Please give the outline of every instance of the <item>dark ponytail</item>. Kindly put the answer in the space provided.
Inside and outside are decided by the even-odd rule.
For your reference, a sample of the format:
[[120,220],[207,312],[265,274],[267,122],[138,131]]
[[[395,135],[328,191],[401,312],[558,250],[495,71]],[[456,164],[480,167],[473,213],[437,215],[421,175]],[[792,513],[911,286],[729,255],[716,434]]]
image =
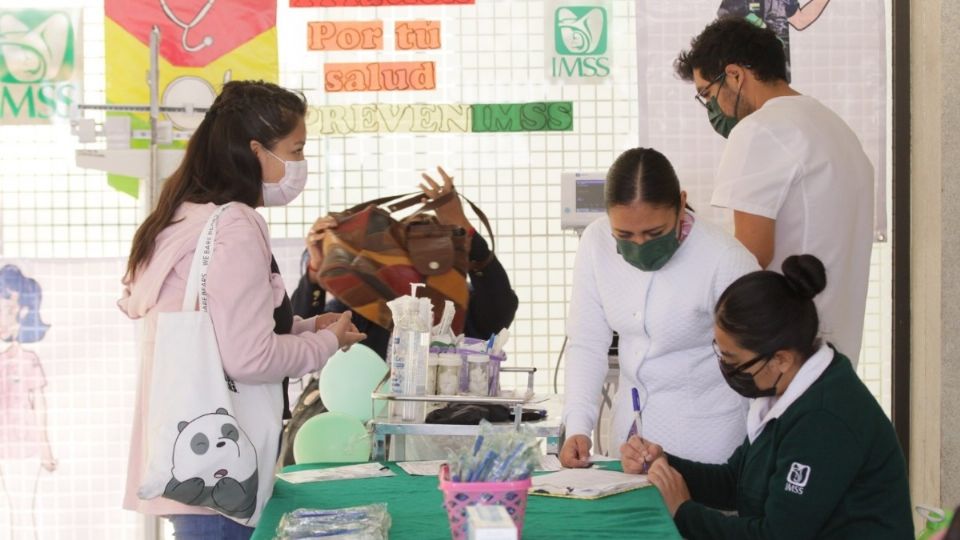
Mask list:
[[201,123],[190,138],[181,165],[164,183],[156,207],[136,231],[129,258],[126,279],[133,280],[138,268],[149,261],[153,253],[157,235],[174,221],[174,215],[183,202],[224,204],[233,201],[241,202],[252,207],[258,205],[262,187],[262,171],[259,161],[250,148],[250,141],[256,140],[269,149],[295,129],[306,115],[306,102],[303,95],[264,81],[232,81],[225,84]]
[[646,148],[633,148],[622,153],[608,170],[605,192],[607,210],[613,206],[628,205],[641,201],[656,207],[667,207],[679,209],[681,192],[678,178],[672,165],[664,155],[654,149]]
[[826,273],[822,261],[811,255],[795,255],[787,258],[782,265],[783,275],[770,271],[759,271],[748,274],[733,282],[722,294],[715,308],[715,321],[718,327],[731,336],[740,347],[761,354],[771,355],[780,350],[795,350],[806,360],[822,346],[819,337],[819,319],[813,298],[826,288]]

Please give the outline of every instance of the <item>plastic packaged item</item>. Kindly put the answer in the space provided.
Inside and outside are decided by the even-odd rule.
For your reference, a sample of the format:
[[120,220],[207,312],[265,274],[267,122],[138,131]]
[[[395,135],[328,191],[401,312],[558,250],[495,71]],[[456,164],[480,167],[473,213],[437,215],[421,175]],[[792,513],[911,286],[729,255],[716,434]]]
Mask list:
[[516,525],[518,538],[523,528],[528,491],[531,484],[531,474],[540,463],[541,455],[537,438],[532,429],[523,425],[519,431],[511,426],[496,426],[483,420],[479,427],[479,433],[472,448],[450,454],[447,463],[441,467],[440,488],[444,495],[444,502],[453,538],[459,540],[467,538],[468,506],[502,504]]
[[[485,340],[460,336],[457,340],[456,346],[444,346],[435,341],[431,345],[431,353],[455,353],[461,357],[463,361],[459,377],[459,391],[454,393],[487,396],[500,396],[499,376],[501,364],[506,361],[506,352],[501,349],[508,339],[509,333],[505,329],[491,339]],[[474,393],[470,391],[470,359],[475,357],[482,358],[479,363],[487,362],[488,372],[488,389],[482,393],[477,386]]]
[[446,300],[444,304],[444,310],[441,317],[440,323],[432,328],[432,341],[431,346],[450,347],[456,347],[457,337],[452,329],[452,325],[456,312],[455,305],[451,300]]
[[468,394],[476,396],[486,396],[490,395],[490,375],[489,371],[490,363],[490,357],[486,355],[471,355],[467,357],[468,363]]
[[[394,325],[388,352],[388,356],[391,373],[391,392],[400,395],[426,395],[428,363],[432,314],[432,305],[429,298],[419,298],[415,296],[417,288],[424,284],[411,284],[411,295],[399,297],[386,303],[392,314]],[[396,402],[391,405],[391,416],[408,422],[421,421],[425,415],[423,402]]]
[[438,355],[439,362],[437,380],[437,391],[439,395],[457,395],[460,388],[460,378],[463,361],[460,355],[455,353],[445,353]]
[[516,526],[505,507],[498,504],[493,505],[484,505],[470,506],[466,508],[467,522],[467,540],[517,540],[518,536]]
[[314,538],[332,538],[338,540],[387,540],[391,521],[386,504],[379,503],[368,505],[337,509],[314,509],[302,508],[286,513],[281,519],[276,532],[276,538],[283,540]]

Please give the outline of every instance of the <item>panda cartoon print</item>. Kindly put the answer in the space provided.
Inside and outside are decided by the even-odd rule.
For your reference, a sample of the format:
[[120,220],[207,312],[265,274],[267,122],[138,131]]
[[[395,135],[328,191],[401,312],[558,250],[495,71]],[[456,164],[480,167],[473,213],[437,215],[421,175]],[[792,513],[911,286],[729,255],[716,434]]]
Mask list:
[[256,450],[246,434],[240,429],[236,420],[225,408],[219,408],[216,412],[202,415],[190,421],[181,421],[178,425],[179,433],[174,445],[172,475],[163,493],[164,497],[189,505],[206,506],[234,519],[249,519],[255,511],[258,485],[258,471]]

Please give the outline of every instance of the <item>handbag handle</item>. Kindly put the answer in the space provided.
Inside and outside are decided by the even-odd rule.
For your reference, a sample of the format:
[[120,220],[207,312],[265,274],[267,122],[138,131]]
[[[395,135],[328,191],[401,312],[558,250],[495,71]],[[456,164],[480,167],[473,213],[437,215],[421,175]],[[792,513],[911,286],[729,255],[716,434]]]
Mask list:
[[[390,214],[413,206],[422,202],[423,194],[418,192],[383,197],[363,202],[335,215],[351,215],[372,205],[378,207],[384,205]],[[490,251],[495,252],[495,237],[486,214],[469,199],[455,190],[426,203],[419,209],[410,215],[414,216],[427,211],[434,210],[447,203],[451,197],[458,196],[468,203],[471,208],[480,220],[490,239]],[[392,204],[386,204],[392,201],[399,201]]]
[[[383,197],[367,201],[362,202],[342,212],[333,214],[335,218],[337,215],[350,215],[366,208],[371,205],[376,206],[380,206],[394,200],[413,195],[417,193],[409,193],[411,194],[406,194]],[[416,201],[413,202],[395,209],[391,206],[388,206],[388,210],[391,212],[414,205]]]
[[[470,200],[459,192],[454,190],[443,195],[426,203],[410,216],[414,216],[427,211],[434,210],[444,205],[453,197],[458,196],[468,203],[471,208],[480,220],[490,239],[490,251],[495,252],[495,237],[488,219],[485,213]],[[422,193],[416,193],[408,198],[387,206],[388,211],[392,213],[413,206],[421,201],[423,196]],[[409,196],[407,195],[388,198],[390,200]]]
[[216,234],[218,220],[223,212],[233,203],[231,202],[218,207],[208,219],[199,237],[192,262],[182,305],[182,311],[195,311],[199,306],[199,310],[204,312],[208,311],[206,287],[208,282],[207,273],[214,251],[214,241]]

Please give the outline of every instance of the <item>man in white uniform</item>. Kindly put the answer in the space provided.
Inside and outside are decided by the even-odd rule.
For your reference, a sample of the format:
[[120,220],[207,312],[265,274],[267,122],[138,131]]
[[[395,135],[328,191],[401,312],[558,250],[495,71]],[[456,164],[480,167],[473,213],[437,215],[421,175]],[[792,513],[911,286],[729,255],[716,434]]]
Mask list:
[[872,243],[874,171],[856,135],[839,116],[812,97],[801,95],[788,85],[783,47],[772,30],[759,28],[742,19],[729,17],[712,22],[674,62],[678,76],[695,84],[697,101],[706,108],[710,122],[718,133],[729,139],[721,160],[711,204],[734,210],[735,235],[757,258],[761,267],[778,272],[785,257],[797,254],[813,254],[823,261],[827,271],[827,289],[818,299],[823,337],[856,364],[860,352]]

